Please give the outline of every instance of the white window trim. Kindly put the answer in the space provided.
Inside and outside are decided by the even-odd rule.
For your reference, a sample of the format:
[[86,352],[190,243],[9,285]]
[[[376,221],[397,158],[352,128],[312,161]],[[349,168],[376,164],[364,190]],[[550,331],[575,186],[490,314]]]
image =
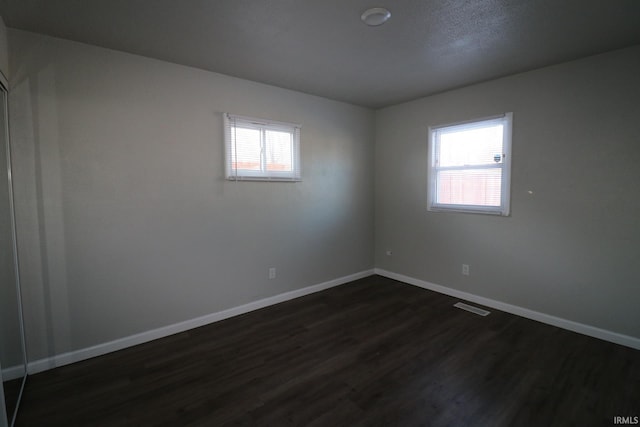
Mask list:
[[[444,125],[432,126],[428,128],[429,132],[428,151],[429,155],[428,174],[428,188],[427,195],[428,203],[427,210],[435,212],[447,212],[476,213],[505,216],[510,214],[511,157],[513,113],[509,112],[501,115],[482,118],[449,124]],[[461,129],[470,129],[477,125],[478,127],[487,125],[492,122],[503,123],[503,153],[501,191],[501,207],[472,205],[449,204],[437,203],[436,198],[437,185],[436,176],[437,167],[435,164],[437,145],[437,131],[446,128],[450,129],[458,127]]]
[[[227,180],[240,181],[274,181],[297,182],[301,181],[301,168],[300,135],[301,125],[297,124],[256,118],[245,116],[224,113],[225,169],[225,176]],[[292,151],[293,159],[293,171],[289,172],[271,171],[259,171],[239,170],[232,167],[232,150],[231,135],[233,123],[241,123],[243,127],[259,129],[279,130],[293,133],[293,139]]]

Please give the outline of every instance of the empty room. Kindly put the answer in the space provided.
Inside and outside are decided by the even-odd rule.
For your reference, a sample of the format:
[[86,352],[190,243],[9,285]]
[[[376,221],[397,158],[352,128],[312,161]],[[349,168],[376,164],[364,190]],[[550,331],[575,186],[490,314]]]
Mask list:
[[0,0],[0,164],[0,269],[0,427],[83,426],[597,426],[640,425],[640,0],[316,1],[252,0]]

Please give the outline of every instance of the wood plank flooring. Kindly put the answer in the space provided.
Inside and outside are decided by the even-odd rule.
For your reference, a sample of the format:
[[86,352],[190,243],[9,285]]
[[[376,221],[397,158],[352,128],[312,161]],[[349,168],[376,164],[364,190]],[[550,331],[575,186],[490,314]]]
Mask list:
[[486,318],[451,307],[459,300],[373,275],[348,284],[169,337],[29,377],[17,421],[18,426],[416,426],[613,426],[615,416],[640,416],[640,352],[494,310]]
[[3,381],[3,388],[5,397],[5,401],[7,416],[9,420],[12,420],[13,414],[15,410],[19,395],[22,384],[23,378],[13,379],[15,380]]

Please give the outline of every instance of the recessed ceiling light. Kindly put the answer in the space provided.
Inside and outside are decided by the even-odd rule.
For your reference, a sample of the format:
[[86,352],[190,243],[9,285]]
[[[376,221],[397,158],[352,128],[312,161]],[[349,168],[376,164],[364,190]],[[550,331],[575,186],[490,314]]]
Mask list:
[[370,26],[378,26],[383,24],[390,18],[391,14],[388,9],[382,8],[370,8],[364,12],[361,16],[361,20],[366,24]]

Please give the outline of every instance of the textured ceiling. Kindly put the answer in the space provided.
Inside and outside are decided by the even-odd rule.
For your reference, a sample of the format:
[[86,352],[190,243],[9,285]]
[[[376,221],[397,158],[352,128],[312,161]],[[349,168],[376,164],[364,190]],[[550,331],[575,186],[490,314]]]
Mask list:
[[[8,26],[161,59],[373,108],[386,106],[482,81],[640,43],[640,0],[266,0],[0,0],[0,13]],[[386,25],[368,28],[358,19],[366,8],[379,6],[387,7],[393,15]]]

